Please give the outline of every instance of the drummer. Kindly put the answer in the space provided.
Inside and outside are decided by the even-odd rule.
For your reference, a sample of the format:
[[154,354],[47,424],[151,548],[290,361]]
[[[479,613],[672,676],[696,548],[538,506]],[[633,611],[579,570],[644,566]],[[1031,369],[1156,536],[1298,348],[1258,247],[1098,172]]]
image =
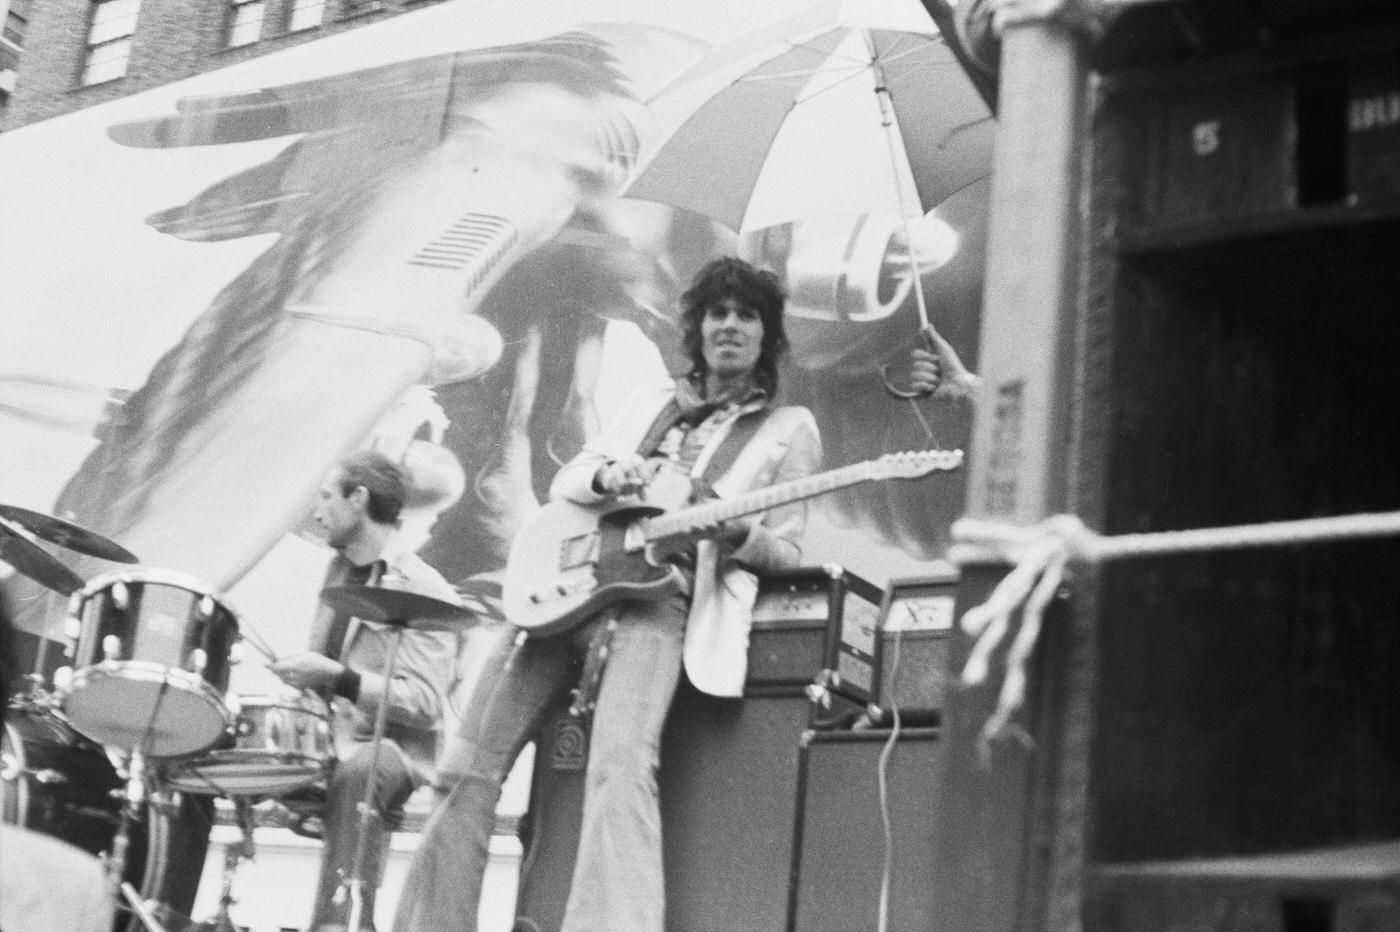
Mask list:
[[[360,875],[362,895],[362,928],[373,928],[374,897],[380,881],[391,830],[413,790],[430,777],[446,693],[451,683],[457,649],[457,635],[408,629],[404,633],[390,681],[385,741],[371,770],[374,753],[370,742],[384,682],[382,673],[392,635],[387,626],[347,616],[323,605],[312,625],[309,650],[280,658],[269,669],[289,686],[321,693],[332,702],[338,760],[328,782],[321,868],[311,928],[315,932],[345,928],[350,912],[350,890],[362,801],[370,778],[375,782],[374,811]],[[345,457],[324,479],[312,520],[336,553],[327,571],[325,586],[364,585],[403,589],[460,605],[455,590],[417,555],[398,545],[395,530],[405,498],[405,475],[393,462],[378,452],[363,450]]]

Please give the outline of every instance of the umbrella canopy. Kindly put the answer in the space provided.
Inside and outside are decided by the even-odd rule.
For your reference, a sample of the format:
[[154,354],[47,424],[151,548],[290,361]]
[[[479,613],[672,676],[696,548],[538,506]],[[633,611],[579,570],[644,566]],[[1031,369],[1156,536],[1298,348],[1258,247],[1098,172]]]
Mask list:
[[990,171],[993,119],[988,107],[942,36],[838,26],[795,40],[746,61],[735,62],[720,49],[698,64],[652,106],[660,123],[679,124],[648,154],[625,192],[630,197],[663,202],[708,216],[740,233],[806,217],[896,212],[918,218]]

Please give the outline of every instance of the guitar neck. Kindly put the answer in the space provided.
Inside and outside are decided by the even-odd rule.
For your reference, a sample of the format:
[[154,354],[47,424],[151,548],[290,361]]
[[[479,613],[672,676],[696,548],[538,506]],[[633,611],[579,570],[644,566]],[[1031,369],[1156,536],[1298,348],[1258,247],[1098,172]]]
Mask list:
[[778,484],[730,499],[718,499],[658,516],[647,522],[645,536],[649,542],[669,537],[691,534],[730,519],[757,513],[776,507],[809,498],[880,477],[870,462],[862,462],[815,475]]

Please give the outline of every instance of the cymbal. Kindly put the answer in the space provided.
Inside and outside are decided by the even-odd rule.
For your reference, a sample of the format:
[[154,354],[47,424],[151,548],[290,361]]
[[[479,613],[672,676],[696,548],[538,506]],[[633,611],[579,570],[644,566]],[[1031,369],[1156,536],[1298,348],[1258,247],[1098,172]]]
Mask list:
[[0,518],[19,524],[40,539],[83,554],[121,563],[137,563],[139,558],[114,542],[95,533],[56,517],[9,505],[0,504]]
[[459,632],[475,623],[476,615],[468,609],[456,604],[405,590],[355,585],[342,585],[322,589],[321,601],[333,609],[367,620],[403,626],[416,630],[430,631]]
[[16,571],[50,589],[69,596],[85,584],[79,576],[40,547],[0,524],[0,559],[12,566]]

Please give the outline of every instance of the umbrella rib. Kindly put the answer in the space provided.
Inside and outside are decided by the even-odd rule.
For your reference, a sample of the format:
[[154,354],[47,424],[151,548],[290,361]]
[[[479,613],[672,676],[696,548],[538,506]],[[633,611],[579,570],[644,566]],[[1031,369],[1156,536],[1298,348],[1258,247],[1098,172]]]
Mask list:
[[839,79],[829,84],[815,89],[807,97],[795,96],[793,107],[835,91],[850,82],[872,72],[871,63],[867,60],[862,67],[854,70]]

